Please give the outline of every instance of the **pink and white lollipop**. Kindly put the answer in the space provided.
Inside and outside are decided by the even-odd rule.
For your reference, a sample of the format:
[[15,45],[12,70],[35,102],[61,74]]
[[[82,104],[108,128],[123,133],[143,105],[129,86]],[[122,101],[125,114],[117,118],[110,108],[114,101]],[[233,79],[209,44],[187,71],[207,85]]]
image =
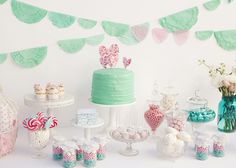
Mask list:
[[52,117],[52,123],[50,127],[51,128],[53,128],[57,126],[58,124],[58,119],[57,121],[56,117]]

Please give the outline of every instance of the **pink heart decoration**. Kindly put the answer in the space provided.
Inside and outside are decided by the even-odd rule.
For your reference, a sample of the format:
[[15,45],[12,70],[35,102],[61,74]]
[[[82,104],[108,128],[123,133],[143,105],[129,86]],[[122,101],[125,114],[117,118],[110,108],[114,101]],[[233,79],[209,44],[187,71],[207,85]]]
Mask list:
[[174,41],[175,41],[177,45],[183,45],[187,40],[189,36],[189,32],[187,31],[179,31],[181,32],[177,32],[173,33],[173,35]]
[[161,43],[165,41],[168,36],[168,31],[164,29],[158,28],[153,28],[152,31],[152,36],[155,42],[157,43]]
[[144,24],[136,25],[131,27],[131,29],[132,33],[137,40],[140,41],[144,40],[147,35],[149,28],[149,24],[145,23]]
[[130,65],[131,61],[131,58],[129,59],[125,57],[123,57],[123,63],[125,68],[126,68]]
[[112,44],[108,50],[105,46],[101,46],[99,47],[99,51],[101,58],[100,56],[100,61],[101,65],[105,68],[107,68],[107,66],[110,66],[111,68],[116,66],[116,65],[118,61],[119,48],[117,44]]

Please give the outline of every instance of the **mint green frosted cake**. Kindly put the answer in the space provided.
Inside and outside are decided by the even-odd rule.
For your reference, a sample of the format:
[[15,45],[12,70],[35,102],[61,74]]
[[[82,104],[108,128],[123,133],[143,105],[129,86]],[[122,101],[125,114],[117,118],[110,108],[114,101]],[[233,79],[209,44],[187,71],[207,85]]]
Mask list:
[[103,69],[97,70],[93,73],[92,88],[91,99],[92,97],[92,102],[99,104],[109,105],[113,105],[126,104],[134,102],[134,73],[131,71],[126,69],[116,68],[110,68],[108,69]]

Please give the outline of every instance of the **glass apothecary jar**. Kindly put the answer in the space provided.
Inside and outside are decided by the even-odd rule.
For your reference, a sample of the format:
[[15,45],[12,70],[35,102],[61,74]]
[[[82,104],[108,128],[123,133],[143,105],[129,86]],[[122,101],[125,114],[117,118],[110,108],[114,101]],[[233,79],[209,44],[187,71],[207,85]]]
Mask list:
[[164,111],[167,111],[173,108],[177,102],[176,99],[176,98],[179,94],[174,87],[170,86],[169,86],[165,88],[161,91],[162,99],[160,103],[160,104]]
[[199,96],[198,95],[198,91],[195,91],[195,96],[191,97],[188,99],[187,100],[188,105],[188,109],[186,110],[188,114],[187,121],[191,122],[193,127],[193,128],[200,127],[200,124],[205,123],[207,123],[214,120],[216,116],[216,112],[208,107],[208,103],[207,99],[203,98]]

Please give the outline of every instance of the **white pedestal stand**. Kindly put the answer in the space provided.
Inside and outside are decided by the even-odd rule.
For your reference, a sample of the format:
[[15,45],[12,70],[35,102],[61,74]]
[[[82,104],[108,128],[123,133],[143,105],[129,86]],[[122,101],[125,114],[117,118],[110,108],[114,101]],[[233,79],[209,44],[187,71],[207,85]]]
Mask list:
[[38,107],[46,109],[47,113],[48,116],[52,114],[53,110],[53,109],[66,107],[67,106],[73,105],[75,100],[73,95],[67,94],[66,94],[62,97],[56,100],[47,100],[49,99],[42,100],[38,99],[34,94],[29,94],[24,97],[24,104],[29,107]]
[[115,129],[117,125],[116,120],[116,108],[121,107],[127,107],[135,104],[137,102],[127,103],[129,104],[113,105],[108,105],[93,103],[90,99],[90,102],[94,105],[98,107],[104,107],[109,109],[109,121],[108,125],[105,129],[105,132],[108,133],[109,136],[109,131]]
[[73,126],[76,127],[80,127],[84,129],[84,137],[88,142],[91,138],[91,129],[103,126],[104,124],[104,120],[99,118],[97,123],[95,124],[85,124],[75,123],[75,120],[71,121],[73,122]]

